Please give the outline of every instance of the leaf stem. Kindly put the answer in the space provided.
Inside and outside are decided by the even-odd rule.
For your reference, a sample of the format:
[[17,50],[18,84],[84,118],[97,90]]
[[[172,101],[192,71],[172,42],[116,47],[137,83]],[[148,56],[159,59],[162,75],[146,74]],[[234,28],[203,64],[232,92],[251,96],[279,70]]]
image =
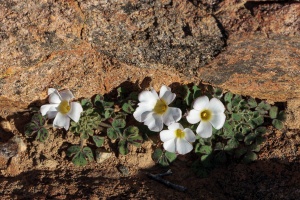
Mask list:
[[109,128],[113,127],[112,126],[106,123],[102,122],[101,121],[99,125],[103,127]]

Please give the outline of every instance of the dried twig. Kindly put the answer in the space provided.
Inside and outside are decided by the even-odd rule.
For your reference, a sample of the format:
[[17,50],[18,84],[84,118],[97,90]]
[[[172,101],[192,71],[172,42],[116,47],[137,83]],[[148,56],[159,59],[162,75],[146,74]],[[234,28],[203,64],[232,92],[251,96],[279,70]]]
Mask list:
[[164,176],[172,174],[171,170],[168,170],[167,172],[160,174],[155,175],[153,174],[147,174],[149,177],[159,182],[164,184],[169,187],[182,192],[184,192],[188,189],[186,187],[172,183],[169,181],[162,178]]

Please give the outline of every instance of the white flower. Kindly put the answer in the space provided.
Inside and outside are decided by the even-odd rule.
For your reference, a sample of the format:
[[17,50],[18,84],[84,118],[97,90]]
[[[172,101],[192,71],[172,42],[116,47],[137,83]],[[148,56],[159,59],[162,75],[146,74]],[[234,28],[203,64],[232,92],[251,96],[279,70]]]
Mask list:
[[135,119],[140,122],[144,122],[148,127],[151,131],[160,132],[163,128],[163,124],[168,126],[173,123],[178,121],[181,119],[182,113],[180,109],[178,108],[169,107],[168,105],[175,99],[176,95],[172,93],[170,88],[164,85],[163,85],[160,90],[159,96],[153,88],[151,91],[144,91],[139,94],[139,102],[138,107],[133,114]]
[[171,152],[181,154],[185,154],[190,152],[193,148],[192,144],[190,144],[190,142],[194,142],[196,138],[195,135],[191,129],[187,128],[183,129],[182,125],[178,123],[174,123],[169,126],[168,127],[169,130],[164,130],[160,132],[160,139],[164,142],[163,146],[165,150]]
[[201,96],[203,97],[199,97],[194,101],[193,105],[193,109],[188,113],[187,120],[189,123],[194,124],[198,123],[200,120],[200,123],[196,130],[196,133],[200,135],[203,138],[207,138],[211,137],[212,133],[212,126],[217,130],[223,127],[226,117],[224,113],[225,109],[223,103],[219,100],[215,98],[212,98],[209,102],[209,98],[206,96]]
[[83,109],[80,103],[74,102],[69,103],[71,102],[69,101],[74,98],[74,97],[70,90],[64,90],[59,92],[55,89],[53,88],[49,88],[48,91],[49,99],[49,103],[51,104],[42,105],[40,111],[43,116],[47,114],[48,118],[50,119],[54,118],[53,125],[54,127],[69,129],[70,123],[70,118],[76,122],[78,122],[80,118],[80,115],[83,110]]

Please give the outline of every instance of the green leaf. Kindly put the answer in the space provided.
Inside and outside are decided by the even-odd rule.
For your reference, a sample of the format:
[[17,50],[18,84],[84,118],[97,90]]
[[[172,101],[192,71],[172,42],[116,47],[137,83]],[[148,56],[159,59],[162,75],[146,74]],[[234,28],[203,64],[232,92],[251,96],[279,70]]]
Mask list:
[[224,148],[224,144],[220,142],[217,142],[214,149],[215,151],[219,150],[223,150]]
[[239,145],[239,141],[234,138],[231,139],[227,141],[227,144],[224,148],[225,151],[230,151],[237,148]]
[[235,152],[235,157],[238,158],[239,158],[244,155],[247,151],[247,149],[245,148],[239,148],[241,149],[237,149]]
[[223,92],[221,88],[214,88],[214,96],[219,97],[219,98],[222,97]]
[[31,136],[39,130],[39,128],[35,123],[31,122],[25,125],[25,133],[26,137],[30,137]]
[[92,108],[93,106],[90,100],[88,99],[82,99],[81,102],[81,104],[84,110],[89,109],[87,108]]
[[102,104],[105,109],[110,108],[114,106],[114,102],[111,102],[103,101]]
[[231,102],[233,95],[231,92],[227,92],[224,97],[225,102]]
[[66,155],[69,157],[71,157],[73,155],[78,153],[79,151],[80,153],[80,149],[81,150],[79,145],[74,145],[70,147],[67,149]]
[[257,103],[255,99],[250,97],[248,100],[248,105],[251,107],[249,108],[253,108],[257,107]]
[[158,162],[161,157],[163,153],[163,151],[161,149],[157,148],[157,150],[156,148],[152,154],[152,158],[157,164]]
[[120,133],[120,132],[117,128],[117,130],[113,128],[108,128],[107,131],[107,135],[111,140],[115,140],[119,137]]
[[41,142],[45,142],[47,139],[49,135],[49,134],[48,130],[43,127],[37,132],[37,139]]
[[84,166],[88,163],[83,152],[79,152],[73,157],[72,161],[75,166]]
[[106,109],[104,115],[105,119],[106,119],[110,118],[113,112],[113,110],[111,109]]
[[194,85],[192,88],[193,92],[193,99],[199,98],[198,97],[201,95],[201,91],[198,86]]
[[187,105],[190,105],[192,101],[192,97],[191,92],[186,84],[185,86],[184,84],[184,88],[186,92],[186,94],[184,98],[184,102],[185,101]]
[[134,111],[134,109],[131,104],[127,103],[124,103],[122,106],[122,110],[123,110],[127,113],[132,114]]
[[259,127],[255,129],[255,134],[256,136],[260,136],[266,133],[267,129],[266,127],[262,126]]
[[249,145],[253,143],[256,138],[256,135],[254,133],[250,133],[245,137],[244,141],[246,145]]
[[83,130],[80,135],[80,138],[83,139],[88,139],[89,137],[89,133],[88,132]]
[[231,102],[233,107],[234,107],[238,106],[240,102],[242,99],[243,98],[239,95],[235,95],[233,99],[232,98],[232,102]]
[[226,107],[227,107],[228,111],[230,111],[231,113],[232,109],[232,103],[228,103]]
[[114,119],[112,123],[113,128],[117,129],[118,128],[124,128],[126,125],[126,121],[123,119]]
[[197,153],[206,154],[207,155],[211,153],[212,151],[212,147],[207,145],[205,145],[203,146],[198,143],[195,148],[195,152]]
[[119,87],[118,89],[117,87],[117,93],[118,93],[117,97],[119,98],[123,98],[124,97],[125,89],[123,87]]
[[129,96],[129,99],[136,101],[138,101],[138,95],[140,95],[136,92],[131,92]]
[[270,118],[275,119],[277,117],[278,111],[278,107],[274,106],[273,105],[270,109],[269,113],[270,117]]
[[284,126],[283,122],[277,119],[273,119],[272,122],[273,125],[276,129],[281,130]]
[[260,145],[254,144],[252,144],[249,148],[250,150],[255,152],[259,152],[261,148],[260,149]]
[[130,136],[127,140],[129,143],[137,147],[140,147],[143,141],[143,140],[142,136],[138,135],[134,136]]
[[252,120],[255,124],[255,125],[259,126],[263,124],[264,122],[264,117],[260,115],[261,116],[259,116],[256,118],[252,119]]
[[123,155],[124,155],[128,154],[127,141],[125,140],[120,140],[118,144],[119,153]]
[[103,138],[105,137],[95,136],[94,134],[93,138],[93,142],[94,141],[97,147],[101,147],[103,144],[105,139]]
[[94,159],[94,157],[92,151],[90,147],[84,147],[82,151],[85,156],[89,161],[93,161]]
[[135,126],[131,126],[127,127],[124,131],[124,135],[126,138],[132,136],[138,136],[139,134],[139,129]]
[[278,114],[277,119],[281,121],[285,121],[286,119],[286,115],[284,111],[280,111]]
[[250,163],[256,160],[257,160],[258,156],[257,158],[257,154],[251,151],[250,151],[246,153],[242,160],[244,163]]
[[232,119],[235,121],[240,121],[242,119],[242,115],[238,113],[232,113]]
[[173,162],[177,157],[176,153],[169,152],[165,152],[165,156],[167,159],[169,163]]
[[45,123],[45,119],[39,112],[38,114],[34,114],[31,120],[31,121],[39,126],[39,127],[44,125]]
[[264,110],[270,110],[271,107],[270,104],[269,104],[264,101],[263,101],[259,103],[258,106],[260,108]]

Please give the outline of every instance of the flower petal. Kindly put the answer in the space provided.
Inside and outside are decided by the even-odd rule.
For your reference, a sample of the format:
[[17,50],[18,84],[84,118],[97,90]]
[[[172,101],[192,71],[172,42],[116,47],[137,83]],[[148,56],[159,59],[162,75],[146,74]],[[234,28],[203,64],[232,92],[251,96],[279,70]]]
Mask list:
[[175,139],[175,136],[174,131],[166,130],[164,130],[160,132],[160,138],[162,142],[166,142],[170,140]]
[[183,126],[179,123],[173,123],[169,125],[168,128],[168,129],[172,131],[177,131],[175,130],[179,129],[183,130]]
[[163,123],[168,126],[175,122],[179,121],[181,119],[182,115],[182,113],[180,109],[178,108],[168,107],[168,109],[166,113],[162,116],[163,118]]
[[70,90],[66,89],[67,90],[63,90],[59,92],[60,95],[62,100],[66,100],[69,101],[74,98],[74,96]]
[[224,124],[226,119],[226,115],[223,113],[219,113],[217,114],[213,114],[212,116],[212,120],[211,118],[210,122],[213,126],[214,128],[218,130],[222,128]]
[[81,113],[83,110],[83,109],[80,103],[76,102],[71,102],[71,108],[69,112],[67,114],[73,121],[78,122],[80,118]]
[[147,103],[143,102],[141,103],[139,103],[139,105],[133,114],[134,118],[138,121],[140,122],[144,122],[150,112],[152,112],[153,107]]
[[200,96],[202,97],[198,97],[193,103],[193,108],[200,111],[201,110],[203,110],[209,102],[209,98],[206,96]]
[[213,112],[214,114],[219,113],[223,113],[225,111],[225,107],[222,102],[218,99],[216,98],[212,98],[207,106],[207,108]]
[[157,92],[152,88],[151,87],[151,92],[153,96],[157,99],[159,99]]
[[49,88],[48,91],[49,99],[49,103],[52,104],[59,104],[61,102],[61,98],[60,95],[57,90],[53,88]]
[[55,118],[58,112],[59,111],[48,111],[47,114],[48,119],[52,119]]
[[200,111],[198,110],[193,109],[191,110],[190,110],[186,118],[189,123],[191,124],[195,124],[199,122],[201,120],[200,115]]
[[211,137],[212,133],[212,125],[208,122],[204,122],[202,120],[196,130],[196,133],[200,135],[200,137],[204,138],[208,138]]
[[185,154],[190,152],[193,148],[193,147],[189,142],[184,139],[178,139],[177,137],[176,144],[176,149],[177,153],[184,155]]
[[42,115],[42,116],[46,115],[48,111],[55,111],[57,106],[60,104],[44,104],[46,105],[42,105],[40,109],[40,111]]
[[[139,101],[142,102],[155,102],[155,104],[158,99],[157,93],[156,96],[150,91],[144,91],[140,93],[138,97]],[[154,92],[156,93],[155,90]]]
[[145,126],[146,124],[150,130],[156,132],[160,132],[163,128],[163,121],[161,116],[154,114],[156,113],[151,112],[151,114],[150,112],[144,122]]
[[56,127],[61,128],[65,128],[65,130],[68,130],[69,128],[70,122],[70,118],[66,115],[61,114],[63,113],[58,112],[53,122],[53,126]]
[[191,129],[187,128],[184,129],[185,135],[185,139],[189,142],[195,142],[196,137],[194,133]]
[[176,94],[172,93],[170,88],[164,85],[163,85],[160,90],[159,98],[164,99],[166,102],[168,106],[175,98],[176,96]]
[[166,151],[170,152],[175,153],[175,139],[171,139],[171,140],[164,142],[163,146]]

